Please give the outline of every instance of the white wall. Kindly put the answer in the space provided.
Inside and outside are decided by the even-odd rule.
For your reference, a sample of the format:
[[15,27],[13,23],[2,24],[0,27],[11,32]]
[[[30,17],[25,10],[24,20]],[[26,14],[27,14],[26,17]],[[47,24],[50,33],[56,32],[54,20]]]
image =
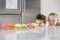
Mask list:
[[48,16],[48,14],[52,12],[56,13],[60,15],[60,0],[41,0],[41,13],[42,13],[47,16]]

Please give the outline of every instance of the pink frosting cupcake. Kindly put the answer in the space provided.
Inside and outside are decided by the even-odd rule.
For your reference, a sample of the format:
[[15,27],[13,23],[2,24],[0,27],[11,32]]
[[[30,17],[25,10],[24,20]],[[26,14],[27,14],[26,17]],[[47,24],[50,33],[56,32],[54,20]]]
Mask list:
[[5,23],[1,25],[1,28],[6,29],[8,28],[8,24],[5,24]]

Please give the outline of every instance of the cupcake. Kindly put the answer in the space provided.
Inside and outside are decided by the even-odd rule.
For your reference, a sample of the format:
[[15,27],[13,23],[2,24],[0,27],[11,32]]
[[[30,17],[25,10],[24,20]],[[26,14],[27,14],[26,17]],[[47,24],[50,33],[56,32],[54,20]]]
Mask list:
[[27,26],[29,28],[33,28],[33,27],[32,23],[28,23]]
[[3,29],[7,29],[8,28],[8,24],[5,23],[1,25],[2,30]]
[[17,29],[21,28],[21,24],[18,24],[18,23],[14,25],[16,29],[17,27]]
[[33,28],[34,28],[38,26],[36,23],[32,23]]
[[10,23],[12,24],[8,24],[8,28],[10,29],[14,29],[14,24]]
[[27,25],[25,24],[21,24],[21,28],[27,28]]

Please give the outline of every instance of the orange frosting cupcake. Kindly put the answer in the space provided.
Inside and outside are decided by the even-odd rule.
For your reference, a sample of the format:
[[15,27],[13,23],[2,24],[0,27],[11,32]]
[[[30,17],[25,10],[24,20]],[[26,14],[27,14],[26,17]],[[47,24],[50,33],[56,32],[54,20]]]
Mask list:
[[11,29],[15,28],[14,27],[14,24],[8,24],[8,28]]

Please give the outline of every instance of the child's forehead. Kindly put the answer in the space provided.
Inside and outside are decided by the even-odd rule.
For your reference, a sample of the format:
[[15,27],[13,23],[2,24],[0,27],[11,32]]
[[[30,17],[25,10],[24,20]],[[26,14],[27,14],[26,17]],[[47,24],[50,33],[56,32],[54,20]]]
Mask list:
[[43,20],[37,20],[35,21],[44,22],[44,20]]
[[49,16],[49,18],[47,19],[52,20],[57,20],[57,17],[53,16]]
[[50,15],[49,18],[54,18],[52,19],[58,18],[56,16],[52,15]]

